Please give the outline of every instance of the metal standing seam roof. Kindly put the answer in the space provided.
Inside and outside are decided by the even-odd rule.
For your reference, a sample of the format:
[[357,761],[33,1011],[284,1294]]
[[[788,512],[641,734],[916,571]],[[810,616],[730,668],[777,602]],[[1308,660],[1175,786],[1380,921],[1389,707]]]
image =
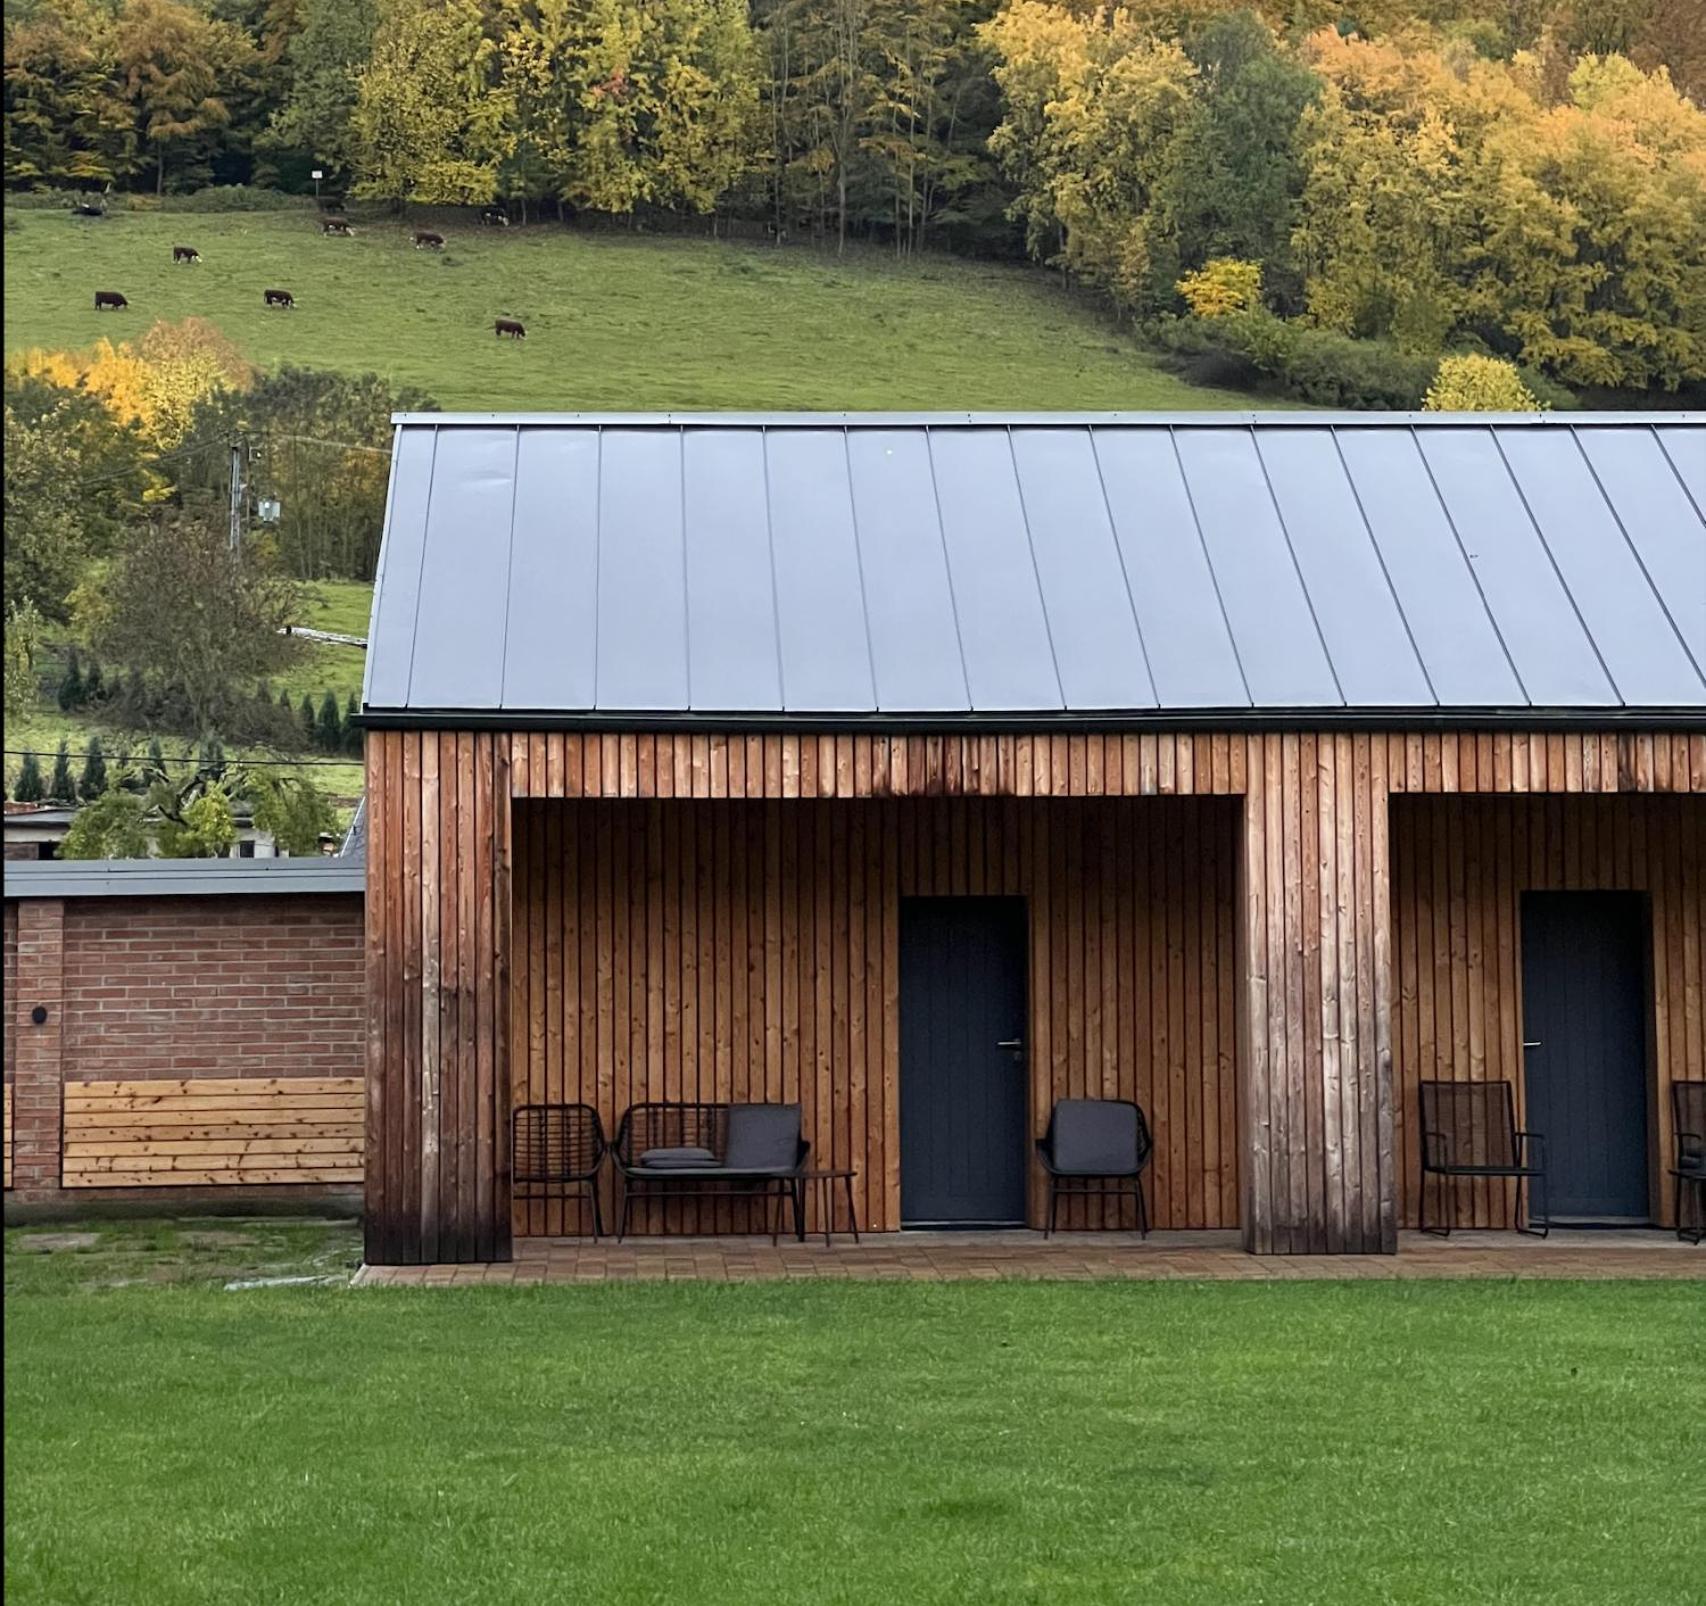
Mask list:
[[363,700],[372,722],[730,719],[1084,719],[1683,714],[1706,713],[1706,415],[1188,415],[399,415]]

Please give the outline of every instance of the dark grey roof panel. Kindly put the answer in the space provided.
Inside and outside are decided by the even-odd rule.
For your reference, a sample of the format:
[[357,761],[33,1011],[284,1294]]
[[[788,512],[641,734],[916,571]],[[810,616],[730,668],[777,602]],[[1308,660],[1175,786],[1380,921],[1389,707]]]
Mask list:
[[1706,500],[1706,428],[1662,430],[1662,443],[1646,429],[1626,428],[1577,433],[1578,439],[1647,574],[1665,601],[1672,622],[1691,653],[1696,670],[1706,670]]
[[509,602],[505,639],[503,705],[513,709],[590,708],[596,695],[598,526],[600,436],[593,429],[525,429],[519,432],[515,505],[510,555]]
[[876,710],[861,572],[848,481],[845,435],[839,430],[775,431],[766,436],[772,546],[780,624],[784,710],[840,713]]
[[1060,682],[1068,708],[1152,708],[1157,705],[1117,543],[1114,537],[1088,430],[1013,430],[1012,446]]
[[415,705],[438,706],[450,702],[469,709],[498,708],[503,694],[503,662],[518,431],[492,428],[440,432],[435,457],[415,629],[416,648],[409,686],[410,699]]
[[1291,553],[1250,430],[1213,428],[1178,432],[1175,438],[1206,546],[1253,701],[1258,706],[1332,706],[1341,699]]
[[1091,437],[1159,705],[1171,708],[1239,708],[1250,701],[1169,430],[1098,430]]
[[1254,438],[1345,703],[1357,707],[1418,707],[1433,704],[1434,696],[1351,484],[1339,458],[1333,433],[1326,429],[1259,433]]
[[686,544],[689,683],[693,708],[734,711],[773,710],[783,705],[764,469],[764,438],[761,430],[694,430],[684,433],[682,499]]
[[635,710],[679,710],[690,706],[687,667],[686,566],[684,547],[680,432],[659,430],[609,430],[603,434],[599,510],[598,593],[598,708]]
[[903,712],[966,711],[970,703],[937,508],[928,442],[924,432],[871,430],[849,433],[846,442],[878,708]]
[[[1695,703],[1706,700],[1706,687],[1598,485],[1588,462],[1570,436],[1506,431],[1500,437],[1500,447],[1555,564],[1623,702],[1649,705],[1677,698],[1678,688],[1696,681]],[[1699,591],[1706,607],[1706,559],[1702,562]]]
[[1406,428],[1377,431],[1345,430],[1338,435],[1339,451],[1437,700],[1441,705],[1519,706],[1527,701],[1411,433]]
[[1490,429],[1464,426],[1420,433],[1419,440],[1437,487],[1531,703],[1548,707],[1582,707],[1614,704],[1618,700],[1569,595],[1561,583]]
[[1007,430],[982,428],[932,432],[929,447],[971,707],[980,711],[1058,711],[1064,707]]
[[411,702],[409,681],[415,641],[419,587],[438,431],[416,428],[398,430],[394,445],[389,504],[376,585],[364,675],[363,702],[369,706],[407,706]]

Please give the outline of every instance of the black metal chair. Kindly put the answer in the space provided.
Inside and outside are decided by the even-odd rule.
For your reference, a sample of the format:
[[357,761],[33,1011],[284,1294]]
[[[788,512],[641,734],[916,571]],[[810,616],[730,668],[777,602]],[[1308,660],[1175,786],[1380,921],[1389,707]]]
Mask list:
[[[1448,1237],[1455,1224],[1455,1179],[1469,1178],[1515,1180],[1517,1187],[1517,1221],[1523,1223],[1524,1186],[1530,1189],[1528,1221],[1517,1229],[1545,1238],[1549,1233],[1543,1136],[1516,1128],[1513,1087],[1509,1081],[1455,1082],[1421,1081],[1421,1181],[1420,1230]],[[1427,1177],[1436,1176],[1446,1199],[1444,1230],[1429,1227],[1427,1216]],[[1533,1194],[1539,1196],[1539,1228],[1535,1227]]]
[[1035,1145],[1049,1180],[1049,1204],[1045,1237],[1053,1236],[1060,1197],[1134,1197],[1140,1233],[1146,1237],[1149,1223],[1140,1178],[1151,1157],[1153,1144],[1145,1117],[1137,1103],[1119,1100],[1065,1099],[1055,1102],[1046,1135]]
[[595,1240],[602,1236],[603,1228],[596,1179],[608,1147],[598,1113],[590,1104],[525,1104],[516,1108],[512,1116],[512,1194],[517,1199],[567,1198],[573,1189],[583,1186],[590,1201]]
[[[697,1198],[726,1197],[731,1184],[750,1197],[762,1197],[777,1204],[792,1201],[796,1238],[804,1242],[804,1171],[811,1144],[803,1138],[800,1104],[644,1103],[630,1107],[621,1119],[613,1152],[620,1187],[618,1241],[625,1237],[631,1197],[650,1191]],[[780,1232],[772,1216],[771,1235],[774,1243]]]
[[[1690,1080],[1673,1082],[1672,1093],[1675,1162],[1669,1172],[1673,1179],[1675,1222],[1678,1237],[1698,1245],[1706,1235],[1706,1080]],[[1692,1195],[1694,1224],[1691,1231],[1685,1225],[1683,1201]]]

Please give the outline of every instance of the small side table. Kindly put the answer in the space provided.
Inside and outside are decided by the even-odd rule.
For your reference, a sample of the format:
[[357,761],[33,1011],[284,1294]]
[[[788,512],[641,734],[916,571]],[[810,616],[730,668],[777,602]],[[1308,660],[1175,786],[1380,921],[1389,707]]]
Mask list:
[[823,1223],[825,1245],[830,1246],[833,1223],[833,1195],[835,1182],[840,1181],[843,1185],[851,1230],[855,1244],[859,1243],[859,1230],[852,1186],[856,1171],[852,1168],[810,1168],[801,1173],[799,1181],[802,1191],[809,1185],[817,1184],[820,1212]]

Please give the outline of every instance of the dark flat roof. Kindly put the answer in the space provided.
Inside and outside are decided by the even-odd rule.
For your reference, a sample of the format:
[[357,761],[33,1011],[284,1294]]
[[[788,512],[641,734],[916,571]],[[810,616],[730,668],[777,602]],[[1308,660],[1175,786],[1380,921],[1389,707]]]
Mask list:
[[399,415],[363,702],[372,722],[614,723],[735,722],[1179,721],[1706,716],[1706,415],[1453,415],[1193,413],[1180,415]]
[[365,889],[365,863],[361,857],[316,856],[299,858],[6,861],[4,865],[4,896],[8,899],[33,898],[193,895],[361,894]]

